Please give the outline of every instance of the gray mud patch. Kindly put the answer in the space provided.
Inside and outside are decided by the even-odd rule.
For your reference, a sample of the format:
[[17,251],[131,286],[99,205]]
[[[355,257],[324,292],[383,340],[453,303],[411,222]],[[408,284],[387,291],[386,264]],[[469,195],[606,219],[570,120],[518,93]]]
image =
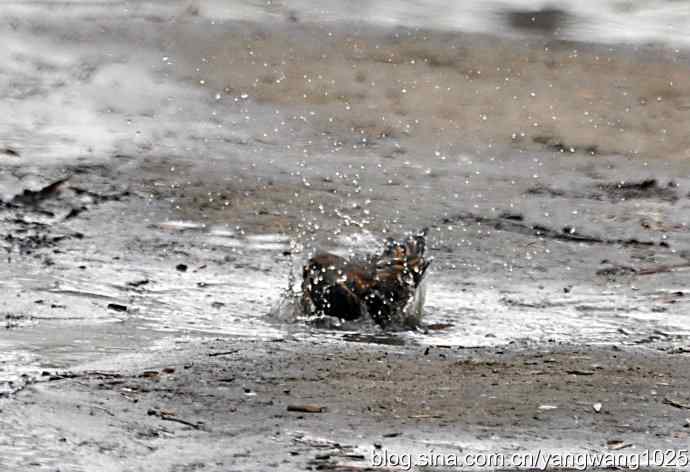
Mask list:
[[[437,448],[453,451],[609,450],[607,444],[631,444],[630,448],[674,448],[686,445],[688,320],[687,272],[690,171],[686,161],[688,75],[684,52],[655,47],[637,49],[583,45],[540,39],[519,42],[454,32],[334,25],[330,32],[311,23],[289,20],[274,29],[260,23],[210,20],[208,6],[172,12],[154,2],[130,6],[131,19],[119,4],[66,5],[54,18],[39,4],[6,6],[32,19],[5,24],[2,79],[22,86],[11,89],[12,121],[0,129],[0,322],[1,464],[8,470],[162,470],[366,469],[376,445],[401,452]],[[386,332],[372,326],[317,327],[268,316],[299,267],[316,249],[349,255],[379,247],[381,239],[430,226],[429,251],[435,258],[429,277],[423,331]],[[560,136],[540,143],[534,136]]]
[[604,453],[615,450],[614,443],[623,443],[634,450],[683,447],[688,441],[683,418],[689,381],[683,355],[669,355],[618,349],[553,346],[547,349],[458,349],[442,345],[418,348],[330,343],[327,353],[317,345],[291,339],[272,343],[212,341],[133,367],[127,363],[48,375],[16,396],[11,408],[4,404],[3,428],[13,436],[18,429],[25,431],[25,440],[2,445],[18,459],[40,445],[42,455],[33,459],[37,468],[63,464],[66,456],[74,467],[88,468],[101,463],[112,469],[119,457],[127,457],[129,466],[160,470],[201,467],[208,470],[255,469],[270,464],[287,469],[368,470],[378,450],[387,452],[510,453],[518,440],[522,451],[586,451]]
[[640,181],[626,181],[592,184],[589,189],[578,190],[564,190],[538,185],[527,189],[526,194],[531,195],[543,195],[553,197],[584,198],[598,200],[608,200],[614,203],[624,201],[639,199],[645,199],[665,201],[673,203],[682,198],[677,192],[677,184],[672,180],[664,185],[653,178],[648,178]]

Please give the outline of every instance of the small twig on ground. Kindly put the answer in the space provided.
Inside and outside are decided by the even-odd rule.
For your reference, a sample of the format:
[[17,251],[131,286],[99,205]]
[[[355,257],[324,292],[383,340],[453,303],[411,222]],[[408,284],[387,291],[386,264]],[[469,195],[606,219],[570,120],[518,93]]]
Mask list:
[[122,377],[121,373],[114,372],[98,371],[85,371],[84,370],[83,375],[96,376],[109,377],[113,377],[117,378]]
[[594,375],[595,371],[586,370],[575,369],[571,370],[567,370],[566,373],[572,375],[589,376]]
[[162,420],[176,422],[194,428],[192,429],[201,430],[203,425],[197,423],[193,423],[189,421],[172,416],[173,415],[163,413],[163,412],[151,409],[146,413],[150,416],[156,416]]
[[655,274],[673,272],[690,269],[690,263],[682,263],[684,264],[668,265],[663,265],[644,269],[640,269],[636,271],[636,275],[651,275]]
[[111,411],[104,407],[93,405],[92,404],[91,408],[98,409],[103,411],[110,416],[112,417],[116,416]]
[[326,408],[320,405],[314,404],[305,404],[301,405],[287,405],[287,411],[293,412],[314,413],[321,413],[326,411]]
[[208,355],[209,357],[213,357],[227,355],[233,354],[239,352],[239,349],[234,349],[236,350],[218,352],[210,353]]
[[690,410],[690,404],[685,404],[672,399],[668,397],[664,397],[663,403],[680,409],[686,409]]

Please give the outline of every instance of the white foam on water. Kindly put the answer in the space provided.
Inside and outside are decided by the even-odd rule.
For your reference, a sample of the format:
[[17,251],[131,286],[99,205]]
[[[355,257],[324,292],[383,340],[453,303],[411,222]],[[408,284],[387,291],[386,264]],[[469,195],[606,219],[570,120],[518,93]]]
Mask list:
[[254,238],[250,237],[244,238],[240,237],[236,237],[231,234],[220,236],[216,233],[214,233],[206,238],[206,242],[210,245],[249,251],[260,252],[264,251],[271,252],[278,252],[286,250],[289,246],[289,243],[278,235],[269,235],[265,238]]
[[247,240],[258,243],[287,243],[290,239],[286,235],[278,234],[258,234],[254,235],[248,235]]
[[183,231],[186,230],[196,230],[205,228],[206,226],[203,224],[190,221],[184,221],[174,220],[172,221],[166,221],[159,224],[158,226],[163,229]]
[[591,344],[628,341],[628,333],[643,336],[658,329],[670,335],[690,335],[690,314],[672,313],[654,311],[655,303],[645,298],[597,291],[593,289],[580,288],[577,296],[561,299],[549,296],[539,296],[536,287],[514,287],[515,293],[510,295],[501,294],[496,289],[474,288],[459,292],[457,286],[447,285],[437,279],[440,274],[432,274],[428,282],[427,301],[425,307],[425,322],[447,322],[453,325],[449,330],[428,335],[415,335],[422,343],[459,345],[471,347],[503,345],[512,341],[525,340],[536,342],[571,342]]

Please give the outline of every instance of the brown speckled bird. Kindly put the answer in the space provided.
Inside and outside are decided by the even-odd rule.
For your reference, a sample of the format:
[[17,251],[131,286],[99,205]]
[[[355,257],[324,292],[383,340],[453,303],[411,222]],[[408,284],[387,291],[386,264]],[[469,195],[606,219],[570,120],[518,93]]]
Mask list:
[[311,258],[303,269],[302,302],[305,313],[309,315],[324,315],[336,317],[345,320],[353,320],[368,315],[383,328],[397,320],[404,321],[407,317],[407,311],[414,307],[421,311],[421,306],[411,307],[412,303],[421,303],[419,289],[431,260],[424,257],[427,228],[417,234],[409,236],[401,241],[390,239],[386,240],[383,253],[361,260],[351,260],[329,253],[318,254]]

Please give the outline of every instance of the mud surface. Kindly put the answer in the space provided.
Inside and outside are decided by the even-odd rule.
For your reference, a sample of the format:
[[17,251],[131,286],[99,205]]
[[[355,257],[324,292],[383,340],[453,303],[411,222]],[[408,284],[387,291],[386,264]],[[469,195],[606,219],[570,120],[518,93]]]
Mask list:
[[[0,462],[3,470],[367,470],[378,451],[404,452],[639,452],[649,449],[687,449],[689,406],[690,166],[687,161],[687,60],[676,48],[577,44],[539,35],[509,39],[469,33],[320,25],[285,16],[269,30],[265,23],[212,18],[208,9],[143,3],[124,12],[119,4],[64,4],[51,19],[38,4],[14,4],[2,18],[4,106],[13,118],[0,125],[0,313],[5,328],[0,335]],[[285,294],[295,270],[317,247],[341,253],[377,251],[384,237],[429,227],[429,253],[435,258],[427,282],[426,331],[383,332],[368,324],[317,328],[294,318]]]
[[[451,455],[552,451],[585,451],[591,453],[633,454],[651,448],[683,450],[689,440],[682,407],[689,384],[685,356],[636,349],[572,347],[553,345],[531,350],[520,344],[505,348],[459,349],[452,347],[378,346],[298,339],[286,336],[269,342],[212,340],[166,352],[164,359],[149,357],[143,364],[112,369],[112,365],[96,363],[63,377],[47,373],[3,410],[6,434],[14,439],[3,447],[14,457],[8,466],[30,465],[48,470],[263,470],[386,470],[371,467],[375,453],[405,454],[437,453]],[[320,412],[300,412],[309,404]]]

